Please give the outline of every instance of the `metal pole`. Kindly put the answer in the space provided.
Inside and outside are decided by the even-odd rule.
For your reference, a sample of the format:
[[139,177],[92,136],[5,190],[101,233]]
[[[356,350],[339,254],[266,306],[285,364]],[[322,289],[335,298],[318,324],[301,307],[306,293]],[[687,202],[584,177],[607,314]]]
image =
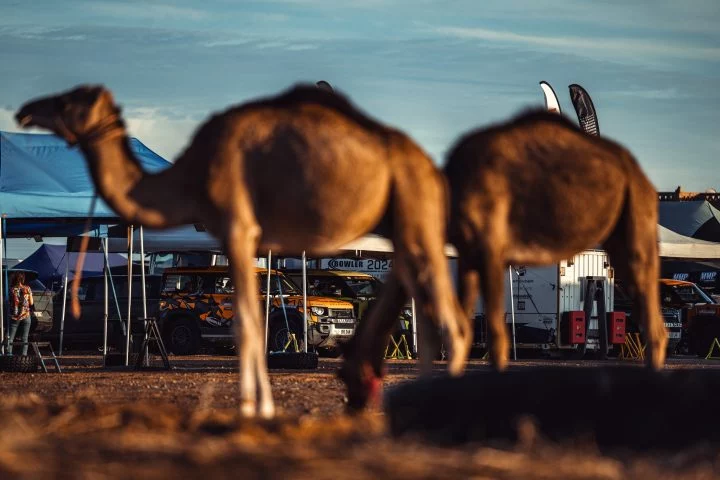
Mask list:
[[[517,360],[516,342],[515,327],[514,297],[513,291],[512,268],[513,267],[509,266],[509,278],[511,298],[511,307],[512,329],[513,356],[514,360]],[[519,282],[519,276],[518,279]]]
[[304,344],[303,351],[307,354],[308,336],[308,318],[307,313],[308,309],[307,294],[307,277],[306,268],[307,264],[306,259],[306,253],[307,252],[303,251],[302,256],[302,268],[303,290],[303,330]]
[[[141,224],[139,233],[140,243],[141,269],[141,285],[142,299],[143,319],[147,318],[147,305],[145,267],[144,242],[144,232],[143,227]],[[144,356],[144,365],[149,367],[149,351],[146,350],[143,354]],[[144,340],[146,343],[148,339],[147,326],[147,321],[144,320],[144,327],[145,331]]]
[[0,353],[4,355],[5,341],[4,315],[5,311],[5,291],[4,293],[5,276],[7,272],[7,268],[2,268],[4,256],[3,247],[4,249],[4,235],[5,231],[4,227],[5,217],[4,214],[0,223],[0,268],[2,271],[0,274]]
[[416,307],[414,298],[411,298],[411,303],[412,323],[411,321],[412,327],[413,349],[413,354],[417,355],[417,328],[416,311]]
[[108,271],[107,238],[101,239],[104,253],[104,266],[103,270],[104,282],[104,320],[103,343],[103,365],[106,365],[107,347],[108,328],[109,308],[109,303],[108,296],[109,298],[108,279]]
[[269,321],[270,299],[271,273],[271,259],[272,257],[271,250],[268,250],[267,263],[267,284],[266,288],[265,309],[265,352],[267,352],[267,348],[269,331]]
[[133,242],[134,228],[132,224],[128,228],[128,278],[127,282],[128,300],[127,321],[126,338],[125,361],[125,366],[129,366],[129,354],[131,334],[131,316],[132,282],[132,264]]
[[63,299],[63,304],[60,327],[59,337],[58,356],[62,356],[63,351],[64,326],[66,315],[67,291],[68,284],[69,266],[70,260],[68,252],[66,250],[66,270],[64,276]]

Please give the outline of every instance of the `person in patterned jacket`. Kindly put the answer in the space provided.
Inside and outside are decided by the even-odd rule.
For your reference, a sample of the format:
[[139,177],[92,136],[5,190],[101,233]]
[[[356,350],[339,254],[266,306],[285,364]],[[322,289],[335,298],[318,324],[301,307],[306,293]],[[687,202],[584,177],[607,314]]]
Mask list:
[[22,338],[24,343],[22,351],[22,355],[27,355],[28,347],[28,339],[31,323],[31,310],[33,306],[33,298],[31,288],[25,284],[25,276],[24,272],[15,272],[10,282],[11,287],[10,292],[10,297],[11,323],[9,331],[7,349],[8,355],[12,355],[13,342],[18,329],[22,323]]

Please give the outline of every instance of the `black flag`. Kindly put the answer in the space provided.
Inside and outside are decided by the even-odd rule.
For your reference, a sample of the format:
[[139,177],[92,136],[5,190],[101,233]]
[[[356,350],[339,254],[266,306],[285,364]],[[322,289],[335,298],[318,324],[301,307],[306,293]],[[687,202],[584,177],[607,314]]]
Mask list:
[[581,129],[587,134],[599,136],[599,126],[596,112],[590,96],[584,88],[577,84],[573,84],[569,86],[571,100],[575,109]]
[[316,86],[321,89],[326,91],[333,92],[334,92],[334,90],[330,84],[326,81],[323,80],[316,82]]

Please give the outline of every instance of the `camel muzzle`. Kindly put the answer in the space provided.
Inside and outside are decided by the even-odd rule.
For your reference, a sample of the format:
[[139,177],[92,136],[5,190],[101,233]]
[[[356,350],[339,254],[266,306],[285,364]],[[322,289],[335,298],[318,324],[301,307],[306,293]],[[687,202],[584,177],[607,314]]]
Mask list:
[[47,127],[49,122],[43,122],[42,118],[49,118],[55,110],[54,106],[55,102],[51,99],[42,99],[28,103],[27,103],[21,107],[15,115],[15,119],[19,126],[23,128],[28,128],[34,126],[43,127]]

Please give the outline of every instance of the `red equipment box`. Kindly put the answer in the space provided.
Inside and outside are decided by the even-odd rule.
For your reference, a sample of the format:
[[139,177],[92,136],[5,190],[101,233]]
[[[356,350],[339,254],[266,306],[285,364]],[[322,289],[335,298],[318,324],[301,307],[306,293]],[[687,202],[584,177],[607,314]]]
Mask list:
[[573,345],[576,344],[584,344],[586,340],[585,335],[586,328],[585,327],[586,320],[584,311],[568,311],[563,314],[565,317],[565,328],[564,343]]
[[607,313],[607,319],[609,343],[614,344],[624,344],[626,337],[626,316],[625,312],[618,312],[614,311]]

